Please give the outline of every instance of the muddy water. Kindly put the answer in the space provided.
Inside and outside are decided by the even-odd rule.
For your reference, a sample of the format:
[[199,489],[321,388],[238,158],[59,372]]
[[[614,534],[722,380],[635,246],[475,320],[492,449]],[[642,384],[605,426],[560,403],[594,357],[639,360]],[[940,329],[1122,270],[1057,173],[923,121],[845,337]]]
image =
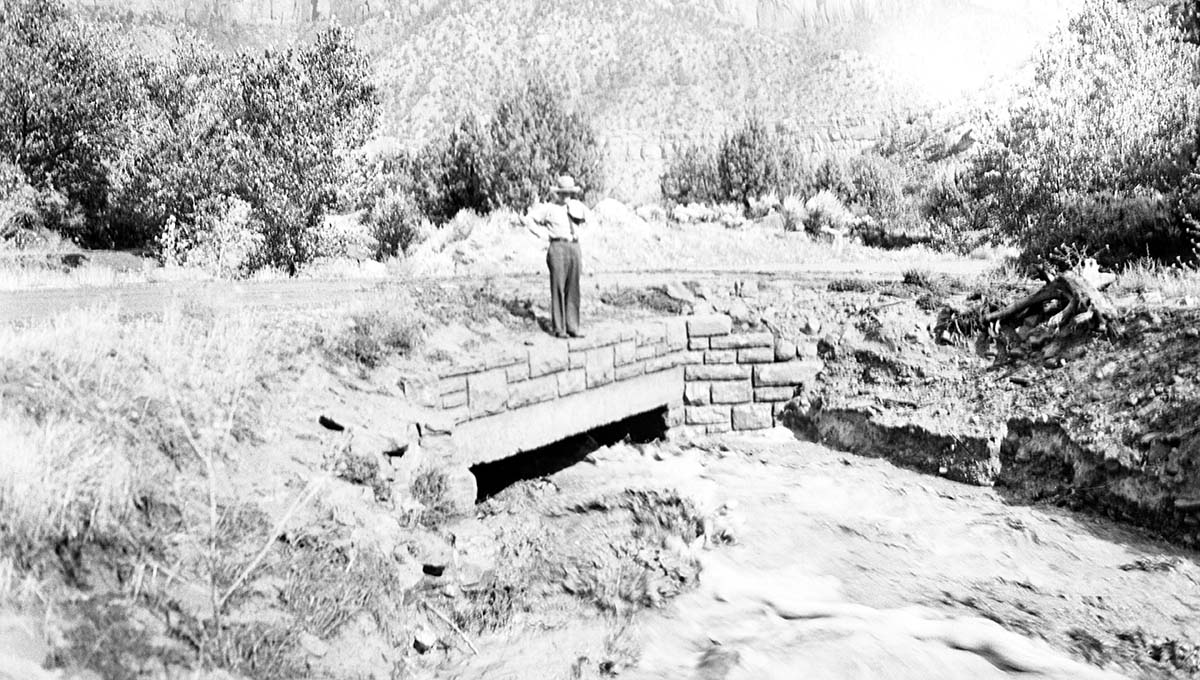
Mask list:
[[[1198,658],[1188,656],[1200,640],[1200,570],[1195,556],[1146,542],[1119,528],[1051,509],[1008,504],[996,490],[961,485],[796,441],[783,431],[728,439],[714,448],[614,447],[594,465],[579,465],[555,475],[553,482],[562,490],[672,485],[718,514],[735,531],[736,545],[703,549],[703,585],[659,610],[640,613],[625,645],[636,645],[637,662],[620,674],[630,678],[1049,678],[1192,677]],[[456,677],[598,677],[596,662],[612,644],[613,630],[598,621],[580,621],[546,630],[514,629],[480,643],[480,653],[455,669]]]

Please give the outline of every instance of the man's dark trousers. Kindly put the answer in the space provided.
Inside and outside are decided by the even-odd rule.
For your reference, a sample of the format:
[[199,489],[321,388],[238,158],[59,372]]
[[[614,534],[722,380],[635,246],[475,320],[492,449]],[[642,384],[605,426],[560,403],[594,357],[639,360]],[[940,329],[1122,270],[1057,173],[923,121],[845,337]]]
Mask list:
[[582,266],[580,245],[577,241],[572,241],[555,239],[550,242],[547,257],[550,276],[552,329],[556,335],[571,334],[578,334],[580,326],[580,278]]

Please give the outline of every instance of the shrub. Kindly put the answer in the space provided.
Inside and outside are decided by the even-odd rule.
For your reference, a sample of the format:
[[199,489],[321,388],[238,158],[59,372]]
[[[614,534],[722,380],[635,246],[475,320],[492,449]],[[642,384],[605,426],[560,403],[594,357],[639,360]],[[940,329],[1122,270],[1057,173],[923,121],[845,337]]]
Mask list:
[[798,136],[782,125],[770,128],[759,118],[749,117],[740,129],[725,135],[714,150],[697,144],[678,146],[660,180],[660,188],[666,200],[682,204],[694,202],[713,203],[735,202],[748,210],[754,202],[768,195],[782,196],[808,191],[812,183],[812,172]]
[[502,204],[502,199],[492,193],[493,172],[496,160],[489,134],[476,117],[470,114],[463,119],[447,138],[444,149],[426,152],[426,158],[440,156],[440,185],[437,195],[438,200],[429,206],[434,216],[442,221],[450,219],[461,210],[467,209],[482,213]]
[[1090,0],[1079,14],[1038,57],[1033,84],[985,142],[972,169],[971,191],[991,229],[1022,246],[1026,261],[1044,257],[1061,243],[1071,243],[1110,264],[1145,254],[1169,259],[1189,250],[1178,203],[1186,177],[1193,167],[1200,112],[1200,91],[1197,87],[1198,47],[1186,42],[1164,8],[1141,9],[1115,0]]
[[789,194],[782,202],[781,208],[784,219],[784,231],[794,232],[803,230],[808,216],[808,212],[805,206],[804,201],[794,194]]
[[331,341],[329,348],[335,355],[349,359],[364,369],[372,369],[381,365],[389,356],[408,353],[416,349],[421,341],[425,330],[425,321],[410,299],[400,298],[364,305],[350,312],[346,329]]
[[717,202],[723,198],[720,188],[720,180],[717,173],[715,155],[705,145],[693,144],[675,146],[665,172],[660,178],[660,189],[665,200],[680,204]]
[[23,173],[14,165],[0,162],[0,242],[14,241],[19,247],[29,233],[35,232],[44,226],[39,205],[39,194],[26,180]]
[[198,205],[194,224],[184,225],[171,220],[164,229],[158,241],[164,260],[170,264],[199,268],[220,277],[235,277],[245,275],[256,258],[264,240],[259,227],[254,223],[249,204],[235,197],[204,198]]
[[852,157],[849,162],[849,173],[853,182],[854,193],[845,200],[850,205],[858,206],[870,216],[885,219],[895,216],[901,207],[903,170],[894,162],[877,154],[867,153]]
[[426,236],[426,221],[411,194],[401,191],[393,190],[375,200],[366,214],[364,220],[376,242],[375,257],[381,260],[391,257],[407,254],[410,249],[421,242]]
[[772,135],[762,121],[752,117],[745,123],[744,127],[723,139],[718,152],[716,166],[722,197],[749,206],[750,199],[762,196],[776,187],[780,175]]
[[827,190],[821,190],[805,203],[806,215],[804,223],[805,229],[809,234],[818,235],[829,229],[840,230],[848,228],[854,222],[854,216],[834,194]]

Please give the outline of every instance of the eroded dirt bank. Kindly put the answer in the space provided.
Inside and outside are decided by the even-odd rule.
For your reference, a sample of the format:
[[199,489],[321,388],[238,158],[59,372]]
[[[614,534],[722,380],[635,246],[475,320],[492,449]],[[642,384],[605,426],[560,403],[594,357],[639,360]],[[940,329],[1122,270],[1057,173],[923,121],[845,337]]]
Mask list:
[[[2,396],[30,419],[52,414],[116,445],[109,459],[156,462],[140,471],[109,469],[126,514],[100,534],[95,514],[80,514],[83,533],[16,546],[0,567],[0,678],[156,678],[694,677],[897,677],[1083,677],[1098,670],[1134,677],[1192,677],[1198,669],[1197,562],[1185,548],[1195,531],[1194,313],[1172,309],[1128,312],[1128,334],[1066,348],[1057,356],[1002,364],[990,347],[938,342],[930,327],[940,301],[977,294],[979,288],[945,281],[809,283],[755,278],[598,289],[592,323],[655,314],[726,312],[742,330],[770,330],[827,367],[789,406],[797,432],[837,446],[824,449],[777,429],[773,439],[744,438],[604,447],[544,479],[520,482],[458,517],[454,481],[416,446],[404,406],[403,380],[429,361],[455,361],[537,333],[542,289],[529,284],[467,287],[419,297],[437,323],[421,350],[398,362],[388,352],[409,341],[413,297],[383,298],[315,339],[292,320],[258,335],[259,318],[234,324],[217,309],[182,310],[170,325],[95,317],[53,328],[32,363],[17,334],[5,359],[13,384]],[[275,369],[243,376],[246,337],[260,338]],[[30,451],[60,451],[63,438],[14,429]],[[147,418],[161,429],[129,432],[127,413]],[[29,477],[48,489],[58,468]],[[225,399],[229,384],[246,391],[248,401]],[[1176,546],[1148,541],[1159,530]]]

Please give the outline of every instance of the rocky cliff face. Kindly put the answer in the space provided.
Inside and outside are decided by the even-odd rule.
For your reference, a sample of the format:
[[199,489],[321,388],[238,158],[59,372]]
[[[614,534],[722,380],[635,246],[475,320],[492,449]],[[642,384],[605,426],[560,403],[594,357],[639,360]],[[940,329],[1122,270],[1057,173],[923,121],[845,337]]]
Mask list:
[[[328,20],[334,17],[343,22],[355,24],[375,19],[413,19],[443,3],[442,0],[73,0],[77,6],[102,14],[136,20],[182,21],[193,24],[273,25],[297,25]],[[721,15],[749,27],[777,30],[817,28],[863,20],[874,20],[923,11],[935,6],[957,5],[982,7],[1017,15],[1045,15],[1054,13],[1067,4],[1079,4],[1070,0],[664,0],[658,4],[685,6],[706,6]]]
[[1038,44],[1079,0],[68,0],[95,14],[139,25],[150,50],[170,42],[163,29],[187,22],[223,48],[255,48],[305,35],[333,18],[356,29],[356,41],[372,59],[382,101],[380,133],[414,146],[443,131],[462,111],[488,112],[501,89],[535,71],[545,76],[592,115],[609,161],[609,182],[631,200],[647,199],[676,145],[713,142],[751,113],[799,132],[812,156],[859,152],[884,136],[927,127],[944,127],[983,97],[992,102],[1003,96]]
[[342,22],[356,24],[375,18],[402,18],[418,16],[437,4],[437,0],[75,0],[75,6],[103,16],[139,21],[183,22],[198,25],[224,24],[229,25],[298,25],[314,22],[323,22],[335,17]]
[[1080,4],[1069,0],[711,0],[715,8],[723,14],[751,27],[784,30],[802,28],[817,28],[866,20],[879,20],[937,9],[954,8],[968,8],[983,9],[1020,16],[1046,18],[1054,16],[1066,6]]

